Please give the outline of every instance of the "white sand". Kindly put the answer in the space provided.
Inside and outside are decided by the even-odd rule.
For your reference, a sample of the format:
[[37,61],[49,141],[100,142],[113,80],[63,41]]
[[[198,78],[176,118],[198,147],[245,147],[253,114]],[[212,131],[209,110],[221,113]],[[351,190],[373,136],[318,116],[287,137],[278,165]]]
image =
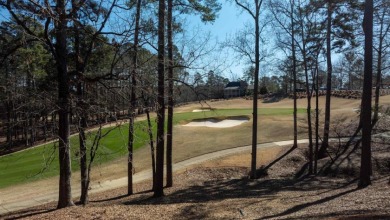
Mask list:
[[250,120],[246,119],[242,118],[243,119],[228,119],[220,121],[213,119],[207,119],[203,121],[194,121],[182,126],[200,126],[214,128],[227,128],[237,126],[249,121]]
[[196,109],[191,112],[203,112],[210,111],[210,109]]

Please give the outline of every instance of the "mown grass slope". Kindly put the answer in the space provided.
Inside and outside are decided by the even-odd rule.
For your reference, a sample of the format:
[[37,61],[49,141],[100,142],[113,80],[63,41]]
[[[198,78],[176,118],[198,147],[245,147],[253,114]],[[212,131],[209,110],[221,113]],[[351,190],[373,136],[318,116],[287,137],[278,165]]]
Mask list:
[[[58,175],[59,166],[58,161],[58,143],[54,142],[37,147],[28,149],[23,151],[0,157],[0,188],[32,181]],[[102,128],[102,133],[104,136],[101,140],[96,158],[99,163],[105,163],[124,156],[127,154],[128,129],[128,124],[122,124],[115,127]],[[183,124],[192,120],[197,119],[213,117],[220,117],[239,116],[244,115],[251,116],[253,110],[249,109],[219,109],[202,112],[192,112],[178,113],[174,115],[174,124]],[[147,131],[147,123],[145,120],[136,122],[135,127],[135,150],[148,144],[149,138]],[[284,108],[269,108],[265,109],[259,109],[259,115],[268,116],[281,116],[292,115],[292,109]],[[72,171],[79,170],[78,157],[78,136],[75,135],[70,138],[72,155]],[[95,130],[88,133],[88,148],[91,148],[92,143],[97,131]],[[239,135],[239,133],[231,132],[233,140],[235,135]],[[155,119],[152,119],[152,126],[155,128]],[[303,113],[305,109],[299,109],[298,113]],[[182,139],[191,139],[191,137],[179,137]],[[242,143],[237,143],[238,147]],[[155,134],[155,129],[153,131]]]

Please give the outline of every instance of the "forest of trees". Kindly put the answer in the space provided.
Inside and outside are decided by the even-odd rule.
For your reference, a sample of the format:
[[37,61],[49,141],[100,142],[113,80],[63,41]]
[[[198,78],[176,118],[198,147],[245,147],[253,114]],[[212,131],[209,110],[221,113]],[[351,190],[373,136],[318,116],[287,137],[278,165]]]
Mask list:
[[[2,15],[0,27],[0,156],[49,140],[58,139],[60,164],[58,209],[73,205],[71,194],[71,159],[70,148],[78,148],[81,174],[81,203],[88,204],[89,177],[94,153],[103,134],[98,132],[93,148],[86,148],[86,130],[91,127],[101,127],[104,123],[125,119],[129,121],[128,140],[128,195],[132,194],[134,127],[135,116],[146,113],[150,122],[149,112],[157,112],[157,133],[150,132],[150,140],[153,162],[153,185],[154,197],[164,196],[164,164],[167,163],[167,187],[172,186],[172,139],[174,135],[172,130],[173,110],[176,105],[194,101],[223,98],[223,88],[230,80],[217,68],[218,64],[199,66],[198,61],[209,52],[203,43],[194,41],[187,51],[183,51],[177,37],[189,30],[179,20],[189,16],[198,16],[202,22],[212,22],[218,19],[218,13],[225,3],[237,5],[237,10],[249,15],[251,19],[245,30],[239,31],[233,38],[221,43],[220,48],[229,48],[248,65],[241,78],[254,86],[254,92],[263,87],[268,92],[281,95],[291,94],[294,99],[294,150],[297,146],[297,92],[303,91],[307,100],[308,158],[310,175],[317,173],[317,159],[326,157],[330,126],[330,103],[332,90],[361,90],[361,112],[359,128],[362,132],[362,149],[361,172],[359,186],[364,187],[370,184],[371,129],[378,119],[380,90],[390,86],[389,67],[390,37],[390,0],[319,0],[236,0],[232,1],[204,0],[113,0],[109,1],[89,0],[54,1],[32,0],[18,1],[0,0],[0,11]],[[251,178],[258,178],[256,163],[258,93],[253,92],[253,116]],[[323,124],[319,124],[318,95],[321,91],[326,95],[325,119]],[[80,146],[70,146],[69,137],[71,133],[78,133]]]

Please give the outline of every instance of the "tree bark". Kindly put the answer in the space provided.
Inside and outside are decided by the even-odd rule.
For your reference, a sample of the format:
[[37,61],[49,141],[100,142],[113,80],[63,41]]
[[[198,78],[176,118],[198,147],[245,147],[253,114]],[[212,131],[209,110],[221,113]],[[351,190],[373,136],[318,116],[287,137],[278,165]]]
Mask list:
[[165,92],[164,83],[165,65],[164,61],[165,51],[165,34],[164,36],[165,28],[165,0],[159,0],[158,21],[158,69],[157,67],[158,75],[158,96],[157,100],[158,104],[157,115],[157,127],[156,160],[156,180],[153,187],[154,193],[154,197],[160,197],[164,196],[163,188],[164,182],[164,141],[165,107],[165,102],[164,98]]
[[365,37],[364,64],[364,82],[361,109],[362,140],[362,144],[361,161],[359,187],[363,188],[371,184],[371,178],[370,180],[371,170],[371,135],[372,127],[371,120],[372,84],[373,60],[373,0],[365,0],[365,8],[363,26]]
[[318,157],[319,143],[319,78],[318,61],[318,57],[317,55],[316,62],[315,72],[316,74],[316,107],[315,112],[316,110],[315,127],[315,135],[316,143],[314,153],[314,174],[317,174]]
[[294,27],[295,29],[295,24],[293,14],[294,4],[294,0],[292,0],[290,6],[291,4],[291,16],[290,14],[291,22],[291,42],[292,56],[293,66],[292,70],[293,80],[293,121],[293,132],[294,137],[293,148],[297,148],[298,144],[297,143],[298,136],[297,121],[297,93],[296,82],[297,84],[296,77],[297,73],[296,72],[296,65],[297,67],[296,60],[295,40],[295,32]]
[[152,170],[152,178],[153,186],[154,188],[156,177],[156,166],[155,155],[155,151],[153,137],[152,127],[151,123],[149,107],[147,105],[145,111],[146,111],[148,126],[149,141],[150,143],[151,152]]
[[258,96],[259,84],[260,52],[260,34],[259,19],[260,7],[258,1],[259,0],[255,0],[256,5],[255,18],[255,60],[254,83],[253,104],[252,109],[253,107],[253,113],[252,136],[252,143],[251,166],[251,173],[250,178],[252,179],[256,179],[257,177],[256,169],[257,167],[257,141],[258,119]]
[[174,65],[173,56],[173,41],[172,18],[172,0],[168,0],[167,21],[167,29],[168,51],[168,107],[167,130],[167,135],[166,166],[167,173],[166,182],[166,187],[172,187],[173,183],[172,166],[172,155],[173,133],[173,104],[174,106],[173,99],[173,63]]
[[56,28],[55,37],[56,35],[56,42],[55,46],[56,50],[56,56],[58,76],[58,93],[59,109],[58,113],[59,117],[59,128],[58,132],[59,140],[59,157],[60,169],[59,192],[59,196],[57,208],[62,208],[74,205],[71,192],[71,159],[70,152],[69,131],[70,133],[69,124],[69,113],[70,109],[69,94],[69,79],[67,69],[67,35],[66,30],[67,22],[65,0],[58,0],[56,8],[58,15],[58,19],[55,24]]
[[[79,120],[77,121],[78,125],[79,135],[78,133],[79,139],[80,175],[81,192],[80,199],[80,203],[84,205],[88,204],[89,200],[88,193],[89,181],[87,159],[87,151],[85,131],[87,127],[87,123],[85,106],[83,105],[84,97],[84,84],[82,81],[81,75],[84,73],[84,64],[81,57],[80,38],[80,33],[78,25],[75,23],[73,27],[74,35],[75,65],[78,77],[77,87],[77,108],[78,112],[77,116]],[[74,8],[78,7],[76,2],[72,0],[72,7]],[[72,16],[77,20],[77,13],[75,12]]]
[[81,193],[80,200],[81,204],[85,205],[89,203],[88,192],[89,178],[88,174],[87,157],[87,149],[86,142],[85,131],[87,127],[86,116],[84,108],[83,104],[82,106],[84,91],[83,84],[80,80],[80,82],[78,82],[77,90],[78,100],[78,107],[81,115],[79,117],[79,148],[80,164],[81,186]]
[[137,100],[136,93],[137,81],[138,61],[139,31],[140,27],[141,5],[142,1],[138,0],[136,9],[135,30],[134,36],[133,55],[133,71],[131,79],[131,96],[129,114],[130,114],[129,127],[128,153],[128,195],[133,194],[133,159],[134,137],[134,126],[136,111]]
[[309,74],[307,61],[306,46],[306,39],[304,29],[304,24],[303,19],[302,10],[299,10],[300,20],[300,24],[302,43],[302,51],[303,61],[305,76],[306,89],[307,107],[307,123],[308,127],[309,151],[309,174],[313,174],[313,141],[312,132],[313,134],[312,128],[311,107],[312,88],[310,88],[309,83]]
[[332,66],[331,45],[332,11],[332,1],[328,0],[327,13],[327,32],[326,43],[327,75],[327,84],[326,93],[325,114],[325,118],[324,129],[323,140],[320,148],[318,154],[318,158],[322,158],[326,157],[329,139],[330,121],[330,113],[331,97],[331,93],[332,71]]

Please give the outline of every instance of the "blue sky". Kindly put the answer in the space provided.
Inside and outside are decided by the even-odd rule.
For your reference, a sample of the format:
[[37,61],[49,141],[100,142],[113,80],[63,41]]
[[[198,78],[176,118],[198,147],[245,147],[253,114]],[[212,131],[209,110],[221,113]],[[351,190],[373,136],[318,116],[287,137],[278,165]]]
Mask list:
[[[243,29],[244,25],[249,22],[253,24],[253,19],[250,17],[233,3],[224,2],[221,9],[215,22],[205,24],[201,22],[199,16],[188,16],[189,28],[194,27],[192,28],[198,27],[207,33],[208,31],[211,35],[211,38],[216,42],[223,43],[227,38],[231,37],[240,30]],[[227,61],[221,71],[224,76],[229,78],[234,77],[241,77],[244,70],[248,65],[245,63],[245,59],[239,60],[232,50],[229,51],[225,50],[223,52],[227,57]]]
[[0,21],[7,20],[8,19],[8,15],[9,15],[7,11],[1,8],[0,11]]
[[213,34],[217,37],[221,39],[224,39],[226,35],[233,34],[242,28],[245,23],[249,21],[249,22],[253,22],[251,18],[245,13],[242,13],[241,11],[235,4],[231,3],[224,3],[223,5],[222,3],[222,8],[218,15],[218,17],[214,23],[212,24],[208,24],[204,25],[206,30],[210,31]]

